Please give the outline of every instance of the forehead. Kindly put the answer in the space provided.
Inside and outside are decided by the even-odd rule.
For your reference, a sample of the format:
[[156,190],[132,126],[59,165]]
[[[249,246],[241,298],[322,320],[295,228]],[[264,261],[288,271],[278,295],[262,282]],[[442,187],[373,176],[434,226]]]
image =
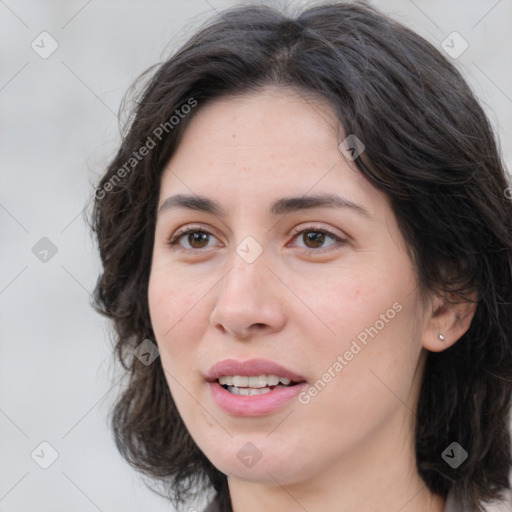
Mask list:
[[338,147],[344,135],[331,107],[323,98],[302,95],[289,88],[268,88],[256,93],[214,100],[198,108],[186,129],[180,144],[162,175],[161,200],[172,191],[177,193],[219,196],[235,202],[250,198],[252,202],[269,202],[272,196],[294,196],[312,193],[340,192],[356,201],[364,200],[371,206],[382,194],[366,181],[353,164],[342,157]]
[[308,154],[310,158],[317,158],[320,149],[335,148],[339,123],[335,120],[331,107],[323,99],[301,96],[292,89],[267,88],[255,93],[233,97],[219,98],[199,106],[185,131],[182,141],[175,154],[173,160],[180,160],[184,155],[188,159],[209,159],[230,164],[235,158],[238,163],[256,164],[263,157],[278,160],[295,160]]

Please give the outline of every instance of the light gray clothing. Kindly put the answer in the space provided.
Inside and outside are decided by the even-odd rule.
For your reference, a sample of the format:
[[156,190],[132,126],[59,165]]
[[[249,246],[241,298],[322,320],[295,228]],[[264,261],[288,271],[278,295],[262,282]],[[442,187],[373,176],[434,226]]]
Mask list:
[[[446,503],[443,512],[464,512],[464,511],[459,500],[454,493],[450,492],[447,497]],[[220,512],[212,501],[203,512]]]
[[[466,512],[463,508],[459,497],[454,492],[449,491],[443,512]],[[489,506],[487,510],[489,512],[512,512],[512,492],[508,491],[505,495],[504,501]],[[203,512],[221,512],[212,501]]]
[[456,495],[452,492],[449,492],[447,498],[443,512],[464,512],[460,501]]

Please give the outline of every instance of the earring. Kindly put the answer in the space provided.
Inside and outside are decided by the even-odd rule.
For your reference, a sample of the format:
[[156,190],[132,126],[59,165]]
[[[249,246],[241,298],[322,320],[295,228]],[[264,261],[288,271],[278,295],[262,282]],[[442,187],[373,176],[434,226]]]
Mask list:
[[442,340],[440,341],[444,343],[445,339],[444,335],[441,333],[439,333],[439,339]]

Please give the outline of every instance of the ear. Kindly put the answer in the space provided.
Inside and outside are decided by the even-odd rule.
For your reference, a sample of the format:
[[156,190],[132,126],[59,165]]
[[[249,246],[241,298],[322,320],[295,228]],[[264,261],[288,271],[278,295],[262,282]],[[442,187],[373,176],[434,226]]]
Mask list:
[[434,302],[431,313],[426,325],[423,335],[423,347],[428,350],[434,352],[438,352],[442,351],[456,343],[469,328],[476,310],[478,297],[475,292],[465,301],[452,302],[446,299],[441,299],[437,297]]

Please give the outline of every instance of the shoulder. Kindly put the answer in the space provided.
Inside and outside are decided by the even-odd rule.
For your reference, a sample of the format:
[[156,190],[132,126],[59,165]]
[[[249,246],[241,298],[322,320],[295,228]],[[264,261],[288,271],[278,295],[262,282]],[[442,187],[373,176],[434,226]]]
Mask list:
[[[487,505],[484,508],[485,512],[512,512],[512,493],[510,490],[504,493],[504,500]],[[443,512],[466,512],[462,506],[462,502],[458,494],[452,491],[450,491],[447,498]]]
[[220,512],[220,508],[219,508],[217,503],[216,500],[212,500],[203,511],[204,512]]
[[459,497],[452,489],[448,494],[443,512],[464,512],[462,508],[462,505]]

